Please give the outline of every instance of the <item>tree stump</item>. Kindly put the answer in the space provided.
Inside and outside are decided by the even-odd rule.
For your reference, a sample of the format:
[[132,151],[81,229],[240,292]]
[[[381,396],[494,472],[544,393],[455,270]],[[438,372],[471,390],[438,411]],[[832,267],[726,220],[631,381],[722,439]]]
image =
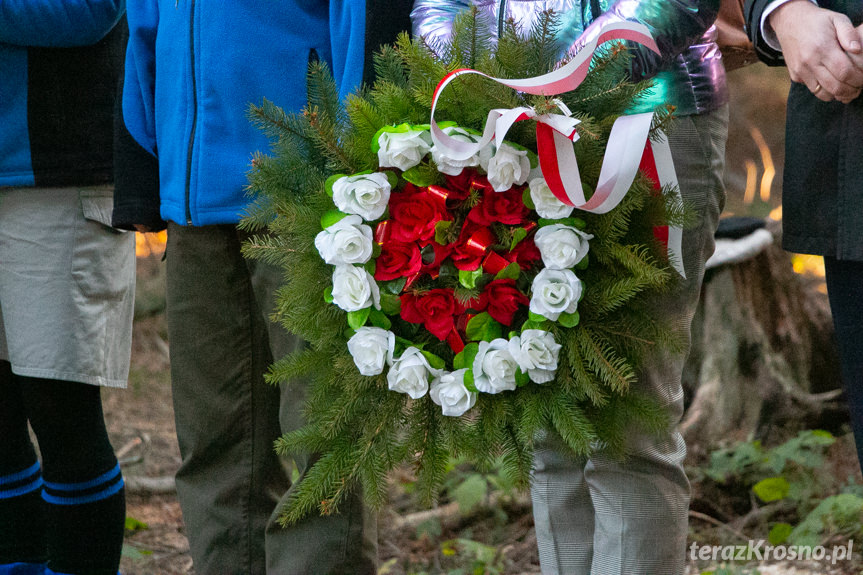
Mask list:
[[[693,323],[691,353],[684,372],[684,387],[688,405],[681,426],[682,433],[697,455],[707,453],[722,439],[768,439],[771,430],[781,427],[823,426],[836,420],[840,382],[831,316],[826,295],[816,287],[820,280],[794,273],[790,255],[780,248],[778,238],[770,243],[769,238],[766,247],[753,257],[720,265],[708,270],[702,289],[701,301]],[[779,223],[768,220],[767,230],[776,238],[780,237]]]

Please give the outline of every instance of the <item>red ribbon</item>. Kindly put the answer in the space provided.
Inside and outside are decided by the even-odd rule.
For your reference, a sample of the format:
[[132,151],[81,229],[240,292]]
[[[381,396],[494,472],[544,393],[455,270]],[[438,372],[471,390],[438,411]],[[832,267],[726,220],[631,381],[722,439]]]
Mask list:
[[483,256],[489,250],[491,246],[495,244],[497,239],[490,229],[483,227],[478,230],[464,242],[464,251],[470,255],[478,257]]
[[495,252],[491,251],[488,254],[482,264],[483,272],[491,273],[495,275],[501,272],[512,262]]
[[[645,146],[644,152],[639,167],[640,171],[652,182],[655,196],[661,193],[661,185],[656,162],[649,139]],[[654,226],[653,231],[654,236],[667,250],[669,238],[669,226]]]
[[375,242],[381,245],[389,241],[392,231],[392,220],[386,220],[378,223],[375,231],[374,238]]
[[448,335],[446,340],[448,344],[455,354],[460,353],[464,349],[465,345],[460,335],[455,327],[454,327]]

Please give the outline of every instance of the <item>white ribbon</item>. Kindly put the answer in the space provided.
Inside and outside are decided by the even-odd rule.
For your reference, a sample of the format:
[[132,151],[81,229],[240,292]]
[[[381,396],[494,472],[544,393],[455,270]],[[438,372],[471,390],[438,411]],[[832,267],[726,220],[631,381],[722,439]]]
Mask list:
[[[454,160],[467,160],[493,140],[499,149],[507,132],[515,122],[532,119],[537,122],[538,154],[543,175],[552,192],[564,203],[592,213],[607,213],[619,204],[630,188],[637,174],[649,137],[653,114],[649,113],[621,116],[615,122],[610,133],[596,189],[589,200],[585,196],[572,143],[578,139],[576,128],[579,122],[559,99],[554,101],[563,114],[538,114],[533,107],[518,107],[511,109],[494,109],[489,112],[482,136],[478,142],[469,142],[450,137],[438,125],[433,116],[443,88],[462,74],[476,74],[517,90],[537,95],[554,95],[576,89],[587,75],[592,58],[599,44],[611,40],[627,40],[640,43],[659,54],[659,50],[646,26],[632,22],[618,22],[607,26],[571,60],[559,69],[537,77],[522,79],[499,79],[472,69],[455,70],[443,78],[435,89],[431,111],[431,134],[434,144]],[[661,134],[651,145],[660,185],[678,187],[667,139]],[[685,278],[682,262],[682,229],[669,226],[668,248],[671,265]]]

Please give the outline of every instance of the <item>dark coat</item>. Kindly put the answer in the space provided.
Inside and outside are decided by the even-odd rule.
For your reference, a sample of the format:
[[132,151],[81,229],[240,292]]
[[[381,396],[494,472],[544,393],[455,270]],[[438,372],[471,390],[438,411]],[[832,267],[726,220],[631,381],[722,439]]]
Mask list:
[[[786,152],[783,194],[783,248],[793,252],[822,255],[844,260],[863,261],[863,149],[863,97],[846,105],[838,102],[824,102],[816,98],[803,84],[793,83],[789,94],[786,125]],[[784,65],[781,53],[768,47],[760,33],[761,14],[770,0],[747,0],[745,10],[749,34],[761,59],[769,65]],[[863,22],[863,4],[857,0],[820,0],[819,6],[846,14],[856,26]]]

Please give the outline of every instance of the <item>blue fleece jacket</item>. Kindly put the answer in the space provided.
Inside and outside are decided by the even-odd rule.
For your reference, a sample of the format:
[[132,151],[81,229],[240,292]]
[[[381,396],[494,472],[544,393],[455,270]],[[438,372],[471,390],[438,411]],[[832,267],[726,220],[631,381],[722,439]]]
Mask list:
[[254,151],[268,149],[267,138],[251,124],[246,114],[250,103],[260,104],[265,97],[288,111],[299,111],[306,103],[306,72],[310,57],[327,61],[344,96],[358,86],[362,78],[365,34],[365,1],[239,0],[208,2],[201,0],[126,0],[130,37],[127,50],[123,110],[126,127],[134,140],[157,159],[160,185],[161,218],[183,225],[206,225],[238,222],[248,202],[245,192],[246,174]]

